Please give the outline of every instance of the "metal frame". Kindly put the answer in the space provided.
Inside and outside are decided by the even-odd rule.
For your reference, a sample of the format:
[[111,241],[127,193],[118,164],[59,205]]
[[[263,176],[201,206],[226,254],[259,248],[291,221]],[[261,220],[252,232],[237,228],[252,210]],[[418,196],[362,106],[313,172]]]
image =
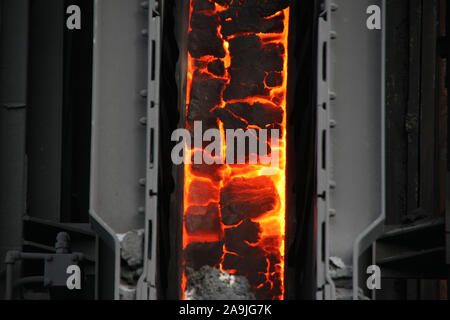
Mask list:
[[[145,175],[145,150],[146,132],[144,119],[146,114],[145,105],[145,90],[147,79],[147,13],[140,0],[96,0],[94,6],[94,41],[93,98],[90,209],[91,221],[99,235],[100,267],[106,269],[99,272],[108,275],[109,282],[113,284],[113,292],[100,292],[99,299],[119,299],[120,269],[120,247],[116,234],[143,228],[144,224],[143,207],[145,201],[143,183]],[[99,280],[105,282],[107,278]]]
[[317,115],[317,143],[318,147],[317,166],[317,215],[316,219],[317,233],[317,290],[316,298],[319,300],[335,298],[335,286],[331,279],[328,271],[329,267],[329,247],[328,243],[330,210],[329,196],[330,192],[330,180],[329,161],[327,157],[330,153],[330,129],[331,119],[328,111],[330,103],[334,96],[330,91],[329,77],[330,73],[330,60],[329,56],[330,38],[330,25],[329,21],[330,1],[323,1],[324,6],[318,21],[318,67],[317,106],[318,110]]
[[148,3],[148,17],[149,21],[148,30],[148,76],[147,99],[147,140],[146,185],[145,234],[144,267],[143,274],[139,280],[138,287],[137,298],[141,300],[156,300],[158,296],[157,287],[157,274],[158,210],[158,181],[159,159],[159,130],[160,82],[161,40],[161,17],[160,10],[163,9],[160,1],[150,0]]

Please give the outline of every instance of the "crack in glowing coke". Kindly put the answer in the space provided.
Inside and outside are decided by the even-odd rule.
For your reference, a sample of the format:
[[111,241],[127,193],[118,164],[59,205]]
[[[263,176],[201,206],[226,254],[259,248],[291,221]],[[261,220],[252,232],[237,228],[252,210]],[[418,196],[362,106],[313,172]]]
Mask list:
[[[249,220],[260,225],[259,239],[256,243],[244,242],[250,247],[260,247],[266,254],[265,258],[267,265],[266,271],[260,273],[265,276],[266,281],[250,289],[255,291],[265,287],[272,289],[277,285],[279,294],[273,295],[271,299],[284,299],[285,248],[286,174],[286,105],[288,50],[289,7],[273,15],[284,15],[284,27],[282,33],[248,33],[259,37],[263,45],[272,44],[281,44],[284,50],[283,55],[282,85],[273,88],[265,87],[270,94],[262,96],[253,96],[225,102],[222,91],[220,103],[214,108],[225,108],[228,103],[247,103],[252,106],[256,103],[270,104],[279,107],[283,110],[283,118],[280,124],[281,132],[281,137],[275,141],[271,139],[269,144],[273,153],[278,154],[278,163],[276,167],[261,162],[261,159],[255,163],[237,164],[228,163],[231,152],[230,138],[222,121],[218,119],[218,132],[210,133],[207,138],[212,135],[220,142],[215,144],[205,151],[199,137],[206,141],[211,141],[200,135],[194,138],[194,149],[190,145],[190,138],[183,141],[174,152],[178,151],[178,155],[182,154],[180,164],[184,162],[184,175],[183,250],[189,245],[194,243],[215,242],[223,240],[224,235],[227,230],[240,226],[242,221],[236,225],[226,225],[220,222],[220,232],[188,232],[185,222],[187,209],[191,206],[202,205],[206,204],[193,203],[190,192],[191,186],[194,182],[201,182],[213,186],[219,191],[215,194],[210,194],[209,202],[220,203],[220,192],[235,179],[256,179],[260,177],[269,177],[274,186],[276,205],[269,211],[262,215]],[[226,85],[230,84],[231,78],[229,71],[231,64],[231,57],[229,49],[229,39],[246,34],[233,35],[225,39],[221,35],[221,25],[217,30],[218,37],[222,39],[226,55],[221,60],[225,67],[225,74],[222,78],[210,73],[206,68],[198,66],[219,58],[208,56],[204,56],[198,59],[193,58],[188,52],[187,86],[186,97],[186,115],[189,111],[190,97],[194,72],[201,72],[213,78],[226,80]],[[204,160],[213,163],[224,159],[224,154],[226,163],[220,171],[220,177],[219,181],[199,175],[193,169],[191,159]],[[246,276],[235,269],[226,269],[223,264],[226,255],[239,256],[239,254],[230,250],[223,244],[223,252],[220,262],[214,266],[223,272]],[[181,289],[183,299],[187,283],[185,268],[186,261],[183,256],[183,267]],[[256,132],[263,128],[253,125],[248,125],[246,129],[252,134],[246,135],[249,139],[253,133],[260,137]],[[190,24],[193,10],[193,1],[191,1],[189,16],[189,31],[193,31]],[[268,255],[275,255],[279,258],[276,263],[272,266]],[[214,14],[228,9],[216,4]],[[245,116],[232,115],[248,124]],[[186,120],[186,130],[193,125]],[[222,207],[219,207],[219,215],[222,222]],[[278,279],[276,283],[272,279]],[[206,62],[201,64],[196,62]]]

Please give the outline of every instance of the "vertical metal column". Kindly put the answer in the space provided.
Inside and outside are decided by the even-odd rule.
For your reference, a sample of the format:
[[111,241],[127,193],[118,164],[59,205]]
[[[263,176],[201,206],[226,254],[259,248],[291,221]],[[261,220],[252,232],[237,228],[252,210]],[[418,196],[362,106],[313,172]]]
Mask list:
[[317,161],[317,212],[316,216],[317,238],[317,292],[316,296],[317,300],[334,299],[335,292],[334,284],[329,275],[329,242],[328,238],[329,234],[329,224],[330,216],[334,209],[330,208],[330,190],[332,186],[330,166],[331,165],[330,131],[334,125],[334,120],[330,119],[329,109],[331,100],[335,98],[333,93],[330,90],[329,77],[330,79],[330,42],[331,38],[330,23],[331,1],[323,1],[319,20],[318,33],[318,67],[317,126],[317,148],[318,152]]
[[26,123],[27,85],[28,23],[28,0],[2,0],[0,11],[1,28],[0,33],[0,144],[0,263],[3,267],[6,251],[20,249],[22,237],[22,217],[25,211],[26,171],[25,145]]
[[99,287],[103,287],[109,283],[113,290],[108,289],[105,293],[100,292],[99,299],[119,299],[120,267],[120,247],[116,234],[144,228],[143,206],[144,202],[144,189],[142,185],[145,179],[146,160],[145,151],[146,139],[145,116],[147,112],[145,108],[145,92],[147,72],[147,11],[143,8],[141,0],[96,0],[94,10],[94,47],[92,135],[90,213],[94,227],[99,235],[101,252],[99,275],[101,277]]
[[147,100],[147,136],[146,187],[145,233],[144,272],[138,283],[138,291],[137,295],[138,299],[147,300],[154,300],[158,298],[157,287],[157,269],[158,209],[158,181],[159,159],[159,131],[160,81],[161,41],[161,12],[163,4],[156,0],[150,0],[148,3],[149,21],[148,32],[148,77]]

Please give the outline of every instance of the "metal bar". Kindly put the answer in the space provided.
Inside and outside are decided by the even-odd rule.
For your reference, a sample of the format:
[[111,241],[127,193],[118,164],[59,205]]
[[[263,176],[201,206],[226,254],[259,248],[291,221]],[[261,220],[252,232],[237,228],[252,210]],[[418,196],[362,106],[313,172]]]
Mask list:
[[[25,212],[26,178],[26,160],[25,149],[27,89],[28,32],[28,22],[29,0],[2,0],[0,18],[1,22],[0,35],[0,122],[0,261],[4,261],[7,250],[20,249],[22,236],[22,216]],[[4,281],[0,281],[1,286]]]
[[318,106],[317,119],[318,123],[317,128],[317,138],[318,154],[317,175],[318,177],[317,190],[318,197],[317,202],[317,259],[317,287],[318,291],[316,296],[318,300],[327,299],[335,300],[335,286],[329,274],[329,220],[332,209],[330,203],[330,191],[332,182],[330,172],[331,162],[330,131],[331,129],[330,124],[332,121],[329,112],[331,102],[334,98],[334,94],[330,90],[330,86],[329,82],[331,78],[330,55],[331,23],[330,25],[331,1],[325,1],[323,10],[319,22],[318,42],[319,46],[318,51],[319,56],[318,63],[318,96],[317,100]]
[[138,299],[147,300],[154,300],[158,298],[157,285],[157,270],[158,208],[158,181],[159,159],[159,126],[160,88],[161,35],[161,6],[160,1],[150,0],[148,4],[148,70],[147,105],[147,132],[146,191],[145,230],[144,271],[139,283],[138,288]]

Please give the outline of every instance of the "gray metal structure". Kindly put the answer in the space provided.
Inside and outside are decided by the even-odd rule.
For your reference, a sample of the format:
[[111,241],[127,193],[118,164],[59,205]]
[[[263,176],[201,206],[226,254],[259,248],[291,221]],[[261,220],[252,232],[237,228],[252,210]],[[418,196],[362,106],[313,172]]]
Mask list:
[[0,261],[4,261],[6,252],[10,250],[17,250],[21,248],[22,232],[22,217],[25,213],[26,185],[26,177],[25,134],[27,106],[27,78],[28,40],[28,0],[9,0],[2,2],[1,14],[0,45],[2,49],[0,61],[0,189]]
[[146,184],[145,231],[144,264],[143,276],[139,279],[137,298],[141,300],[155,300],[158,298],[157,291],[157,268],[158,216],[158,182],[159,160],[159,127],[160,87],[161,42],[161,19],[160,10],[163,10],[159,1],[148,0],[148,53],[148,60],[147,115],[147,141],[146,146],[147,150],[146,167]]
[[370,5],[378,5],[381,9],[381,14],[383,21],[385,16],[385,1],[371,1],[336,0],[324,2],[325,6],[319,22],[318,145],[318,192],[317,218],[318,234],[317,275],[318,299],[335,299],[335,287],[329,273],[329,256],[340,256],[347,265],[353,266],[353,298],[358,300],[358,290],[361,284],[360,257],[383,232],[385,212],[384,169],[384,22],[381,30],[370,30],[365,26],[369,15],[365,12]]
[[111,275],[110,282],[114,283],[114,298],[119,299],[120,267],[120,250],[116,234],[143,228],[144,224],[143,208],[145,204],[144,191],[142,180],[146,175],[146,131],[145,127],[146,107],[145,91],[147,84],[147,12],[139,0],[96,0],[94,12],[94,52],[93,97],[91,190],[90,213],[94,225],[104,240],[105,247],[109,247],[108,261],[103,264],[104,268],[115,269],[107,273]]

